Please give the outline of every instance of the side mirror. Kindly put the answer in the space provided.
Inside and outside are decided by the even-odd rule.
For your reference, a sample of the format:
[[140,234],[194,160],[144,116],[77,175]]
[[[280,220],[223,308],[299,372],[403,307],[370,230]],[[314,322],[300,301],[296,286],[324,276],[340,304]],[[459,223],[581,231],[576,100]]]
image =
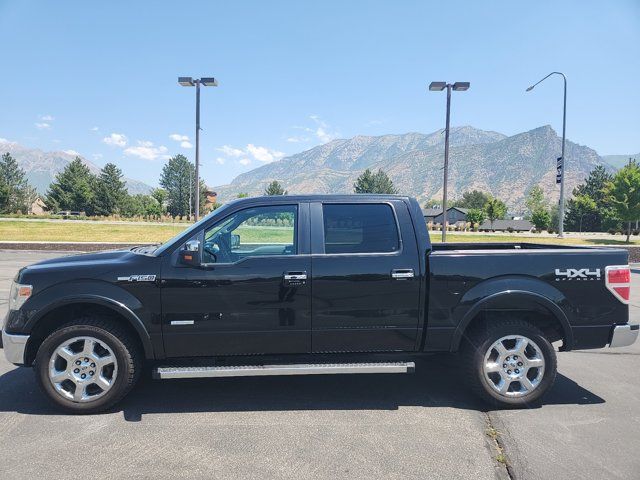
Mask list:
[[201,264],[200,241],[196,240],[189,240],[179,252],[180,263],[191,266],[198,266]]
[[231,248],[234,249],[239,247],[240,245],[240,235],[238,234],[232,234],[230,244],[231,242]]

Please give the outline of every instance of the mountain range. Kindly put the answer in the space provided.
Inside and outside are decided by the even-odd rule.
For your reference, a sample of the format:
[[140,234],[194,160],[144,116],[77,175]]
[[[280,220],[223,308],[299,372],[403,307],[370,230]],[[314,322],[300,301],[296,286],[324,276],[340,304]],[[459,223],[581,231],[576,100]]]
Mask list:
[[[355,180],[366,169],[382,169],[390,176],[399,192],[417,197],[421,202],[432,199],[439,200],[442,195],[444,144],[444,133],[439,131],[428,134],[414,133],[377,136],[357,136],[350,139],[338,139],[252,170],[238,176],[229,184],[215,187],[221,202],[229,201],[240,193],[259,196],[273,179],[279,181],[289,193],[352,193]],[[511,136],[467,126],[453,128],[450,135],[449,180],[449,199],[459,198],[465,191],[476,189],[491,193],[504,201],[515,211],[522,211],[527,191],[539,184],[551,202],[557,202],[560,187],[555,184],[556,170],[556,159],[561,154],[561,139],[549,125]],[[567,141],[565,189],[569,196],[574,187],[583,181],[594,167],[601,164],[611,171],[616,169],[591,148]]]
[[[54,151],[52,152],[47,152],[37,149],[28,148],[14,142],[2,142],[0,145],[0,154],[9,153],[16,160],[18,164],[26,173],[29,183],[36,188],[39,194],[45,194],[48,189],[51,182],[55,180],[55,176],[60,172],[72,161],[78,156],[93,174],[98,174],[101,168],[75,152]],[[126,186],[130,194],[136,194],[141,193],[146,194],[151,192],[152,187],[140,181],[125,177]]]

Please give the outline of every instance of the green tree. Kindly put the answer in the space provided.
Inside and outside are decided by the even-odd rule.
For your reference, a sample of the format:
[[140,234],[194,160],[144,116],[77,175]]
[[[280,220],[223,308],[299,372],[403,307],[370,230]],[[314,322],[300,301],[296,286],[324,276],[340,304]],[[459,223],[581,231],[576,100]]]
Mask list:
[[534,212],[538,212],[544,210],[546,211],[548,207],[548,203],[544,195],[542,188],[536,185],[530,189],[525,200],[525,205],[527,209],[527,216],[533,218]]
[[541,231],[549,228],[551,217],[547,208],[539,207],[531,213],[531,220],[537,230]]
[[160,207],[161,211],[161,214],[164,214],[166,211],[167,195],[167,191],[161,188],[157,188],[153,190],[152,189],[151,195],[157,202]]
[[96,185],[95,206],[95,213],[98,215],[109,215],[120,212],[122,208],[124,200],[128,193],[122,172],[114,163],[107,163],[102,169],[97,179]]
[[166,199],[167,205],[167,210],[171,216],[187,216],[190,212],[190,208],[189,199],[195,197],[191,182],[193,180],[195,173],[194,167],[184,155],[179,154],[169,159],[163,168],[160,180],[160,184],[167,193]]
[[355,193],[365,193],[388,194],[394,194],[398,193],[397,189],[394,186],[392,181],[384,171],[380,169],[375,173],[372,173],[370,169],[366,169],[356,180],[357,181],[353,184]]
[[474,226],[482,224],[486,218],[486,214],[484,210],[480,208],[472,208],[468,210],[466,217],[467,221],[471,223],[473,227]]
[[138,194],[134,195],[127,195],[122,201],[121,213],[127,217],[141,216],[149,218],[158,218],[162,213],[162,209],[156,198],[151,195]]
[[[619,226],[619,220],[615,218],[615,211],[607,200],[604,191],[605,185],[612,180],[612,175],[609,174],[603,166],[599,165],[590,172],[584,183],[579,185],[573,190],[571,199],[566,203],[565,222],[565,229],[569,231],[605,231],[606,229]],[[576,199],[583,196],[589,197],[595,203],[596,207],[591,214],[585,215],[583,210],[584,204],[576,203]],[[557,228],[557,224],[552,222],[552,225]]]
[[506,213],[507,209],[506,205],[500,200],[496,198],[492,198],[484,205],[484,209],[486,216],[489,220],[491,224],[491,229],[493,229],[493,225],[495,220],[503,218]]
[[626,242],[629,243],[631,231],[631,222],[640,219],[640,167],[634,160],[618,171],[611,181],[607,182],[604,189],[604,193],[609,203],[615,211],[618,218],[627,224],[627,231]]
[[424,205],[423,208],[428,209],[437,208],[441,207],[441,205],[440,201],[433,199],[432,199],[424,203]]
[[274,180],[267,186],[264,192],[264,195],[267,196],[282,195],[286,195],[287,193],[278,181]]
[[240,192],[242,193],[238,193],[237,196],[238,199],[242,198],[246,198],[249,197],[249,194],[244,192]]
[[490,199],[492,197],[488,194],[478,190],[464,192],[462,198],[455,201],[450,206],[464,208],[481,210]]
[[589,195],[584,194],[582,195],[578,195],[570,201],[573,215],[579,218],[578,231],[583,232],[583,221],[588,219],[592,216],[598,215],[598,208],[596,203]]
[[2,157],[0,161],[0,213],[13,213],[20,211],[24,213],[28,212],[31,204],[37,196],[34,188],[28,182],[24,170],[19,167],[16,160],[7,152]]
[[68,210],[84,212],[89,215],[94,215],[94,203],[97,179],[79,157],[77,157],[65,167],[63,171],[57,174],[54,182],[50,185],[46,196],[45,203],[49,210]]

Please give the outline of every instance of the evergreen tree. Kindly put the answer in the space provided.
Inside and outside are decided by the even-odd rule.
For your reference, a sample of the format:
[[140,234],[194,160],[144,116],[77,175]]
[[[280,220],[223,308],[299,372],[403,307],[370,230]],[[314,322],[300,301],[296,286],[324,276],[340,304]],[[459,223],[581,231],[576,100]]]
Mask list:
[[27,213],[31,204],[36,199],[36,193],[34,188],[29,185],[24,170],[19,167],[15,159],[7,152],[2,157],[0,161],[0,213],[15,213],[20,210],[23,213]]
[[79,157],[77,157],[65,167],[63,171],[56,175],[55,181],[51,184],[47,193],[45,203],[49,210],[67,210],[84,212],[88,215],[94,215],[94,204],[97,179],[89,170]]
[[111,163],[107,163],[103,168],[98,176],[95,200],[95,213],[98,215],[110,215],[121,211],[125,198],[128,194],[122,172],[117,166]]
[[355,193],[366,193],[389,194],[394,194],[398,193],[394,186],[392,181],[384,171],[380,169],[375,173],[372,173],[370,169],[366,169],[356,180],[354,184],[354,189]]
[[267,187],[264,192],[265,197],[266,196],[281,195],[286,195],[287,193],[278,181],[274,180]]
[[618,171],[611,181],[607,182],[604,189],[604,193],[605,197],[615,211],[618,218],[626,223],[627,228],[626,233],[626,242],[629,243],[631,231],[631,222],[640,219],[640,167],[634,160]]
[[190,212],[189,199],[195,197],[195,193],[193,190],[192,183],[195,173],[195,168],[184,155],[179,154],[169,159],[163,168],[160,180],[160,184],[166,192],[167,210],[171,216],[187,216]]
[[[571,199],[566,203],[565,223],[565,229],[569,231],[604,231],[609,228],[614,227],[619,225],[619,221],[615,218],[615,212],[605,197],[604,190],[606,184],[612,180],[612,176],[607,172],[603,166],[599,165],[590,172],[588,177],[583,184],[578,185],[573,191]],[[595,209],[587,214],[585,214],[584,203],[577,203],[576,199],[582,196],[586,196],[595,202]]]

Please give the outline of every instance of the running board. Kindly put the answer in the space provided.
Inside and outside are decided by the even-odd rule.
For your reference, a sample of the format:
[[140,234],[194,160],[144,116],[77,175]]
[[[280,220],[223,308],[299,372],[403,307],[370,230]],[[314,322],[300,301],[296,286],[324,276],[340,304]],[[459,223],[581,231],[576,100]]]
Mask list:
[[182,367],[158,367],[154,373],[154,377],[160,379],[193,378],[226,377],[257,376],[290,375],[344,374],[398,373],[413,373],[415,369],[415,362],[385,362],[383,363],[356,363],[334,364],[306,364],[262,365],[234,366],[208,366],[200,367],[196,366]]

